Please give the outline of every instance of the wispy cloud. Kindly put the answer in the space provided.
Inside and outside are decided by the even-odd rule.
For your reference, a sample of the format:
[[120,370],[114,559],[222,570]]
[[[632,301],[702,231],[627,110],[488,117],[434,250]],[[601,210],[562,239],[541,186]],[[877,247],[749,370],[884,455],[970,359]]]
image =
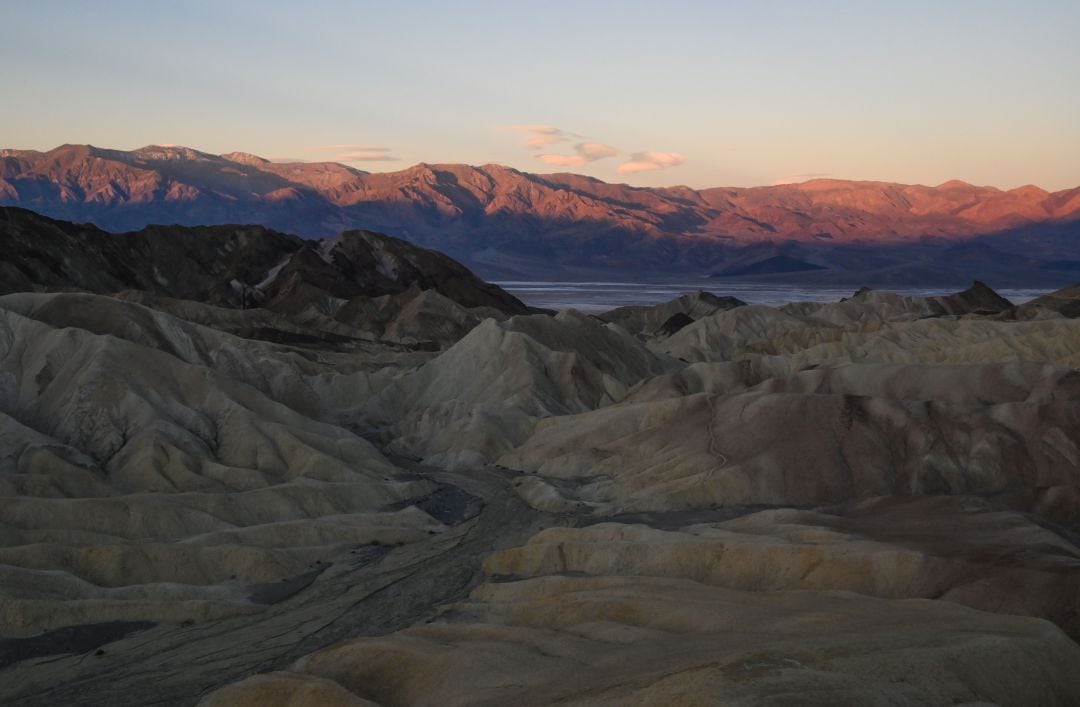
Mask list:
[[[499,127],[503,131],[524,134],[523,145],[537,151],[532,155],[546,164],[562,168],[579,168],[603,159],[610,158],[620,154],[620,149],[609,144],[588,139],[582,135],[549,124],[519,124]],[[632,153],[617,169],[620,174],[627,174],[672,168],[684,163],[685,159],[680,153],[648,151]],[[571,154],[548,151],[549,146],[576,141]]]
[[343,153],[333,156],[329,161],[344,162],[370,162],[393,161],[399,161],[399,158],[384,151],[377,151],[363,150]]
[[577,155],[540,154],[536,155],[536,157],[549,165],[563,167],[573,167],[580,166],[586,163],[584,159]]
[[678,166],[684,163],[685,159],[681,154],[673,152],[642,152],[632,153],[629,160],[618,166],[618,172],[622,174],[632,174],[640,172],[666,169]]
[[575,149],[578,153],[589,161],[594,161],[605,158],[614,156],[619,153],[618,149],[603,143],[591,142],[576,144]]
[[559,128],[550,125],[536,124],[507,125],[503,129],[511,132],[526,133],[523,142],[528,149],[538,149],[550,145],[569,141],[573,135]]
[[326,144],[324,145],[309,146],[304,150],[315,152],[365,151],[386,152],[391,148],[374,146],[359,144]]
[[575,154],[567,155],[543,153],[534,156],[550,165],[565,167],[577,167],[616,155],[620,152],[615,148],[607,144],[596,142],[583,142],[574,146]]
[[332,155],[320,158],[325,161],[340,162],[382,162],[399,161],[398,157],[390,154],[391,148],[367,145],[347,144],[328,144],[307,147],[306,151],[314,153],[335,153]]
[[772,182],[772,186],[777,186],[804,182],[814,179],[825,178],[832,177],[831,173],[808,173],[804,174],[792,175]]

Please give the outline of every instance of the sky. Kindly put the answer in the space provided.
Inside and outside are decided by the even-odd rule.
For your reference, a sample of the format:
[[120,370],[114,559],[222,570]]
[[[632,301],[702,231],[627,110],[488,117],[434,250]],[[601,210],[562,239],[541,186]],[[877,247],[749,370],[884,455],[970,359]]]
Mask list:
[[130,150],[148,144],[179,144],[217,154],[238,150],[276,159],[337,160],[368,171],[392,171],[420,162],[498,163],[533,172],[569,171],[636,185],[755,186],[824,177],[935,184],[954,179],[1009,188],[1031,183],[1053,190],[1080,185],[1080,0],[884,2],[867,1],[615,2],[386,2],[307,0],[300,2],[0,0],[0,147],[45,150],[69,142]]

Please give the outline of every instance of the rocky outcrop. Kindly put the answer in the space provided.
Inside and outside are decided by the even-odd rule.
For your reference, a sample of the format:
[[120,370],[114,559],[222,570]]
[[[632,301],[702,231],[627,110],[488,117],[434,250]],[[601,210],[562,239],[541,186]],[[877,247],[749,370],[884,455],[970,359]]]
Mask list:
[[415,288],[435,291],[465,307],[489,307],[511,315],[527,313],[526,306],[498,287],[482,281],[457,262],[440,253],[419,248],[400,240],[368,231],[351,231],[326,241],[309,241],[256,226],[180,227],[153,226],[134,233],[111,234],[90,226],[51,220],[21,209],[0,208],[0,233],[6,257],[0,265],[0,293],[46,289],[113,293],[125,290],[139,290],[156,295],[234,307],[263,306],[294,315],[310,309],[331,315],[348,298],[400,293]]
[[747,304],[732,296],[718,296],[702,291],[694,293],[687,294],[669,302],[651,306],[624,306],[605,313],[600,317],[606,321],[616,323],[636,335],[648,338],[659,336],[666,337],[698,319]]
[[1041,309],[1053,311],[1067,317],[1074,318],[1080,317],[1080,285],[1075,285],[1051,292],[1026,303],[1022,308]]
[[524,440],[538,420],[598,408],[621,400],[632,386],[646,378],[673,368],[673,362],[652,352],[620,328],[569,310],[552,317],[541,315],[512,318],[503,322],[487,319],[447,351],[414,372],[401,376],[380,393],[368,415],[390,424],[393,450],[423,458],[428,463],[459,467],[489,463]]

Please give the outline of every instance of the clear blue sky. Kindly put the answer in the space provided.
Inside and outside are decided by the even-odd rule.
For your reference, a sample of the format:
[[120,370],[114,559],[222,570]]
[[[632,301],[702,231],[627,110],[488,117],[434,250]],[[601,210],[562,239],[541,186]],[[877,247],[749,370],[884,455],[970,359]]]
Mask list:
[[1080,185],[1080,0],[885,2],[450,2],[211,2],[0,0],[0,147],[47,149],[68,141],[128,149],[151,143],[176,143],[215,153],[240,150],[273,158],[342,159],[360,168],[384,172],[419,162],[501,163],[532,171],[570,170],[634,184],[757,185],[818,175],[934,184],[952,178],[1007,187],[1033,183],[1052,189]]

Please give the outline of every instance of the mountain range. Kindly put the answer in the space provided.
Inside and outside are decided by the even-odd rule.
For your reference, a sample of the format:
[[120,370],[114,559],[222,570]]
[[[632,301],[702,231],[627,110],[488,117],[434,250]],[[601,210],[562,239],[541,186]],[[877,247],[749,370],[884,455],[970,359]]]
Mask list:
[[111,231],[131,231],[152,224],[255,224],[309,238],[331,237],[349,229],[372,229],[443,251],[489,277],[584,276],[597,271],[665,275],[729,274],[801,281],[846,281],[873,284],[968,282],[973,275],[1004,285],[1023,283],[1049,285],[1070,283],[1080,267],[1080,187],[1052,192],[1031,185],[1009,190],[951,181],[935,186],[821,179],[795,184],[746,188],[635,187],[568,173],[537,175],[498,165],[419,164],[397,172],[369,173],[337,163],[275,162],[242,152],[214,155],[183,147],[154,145],[127,152],[84,145],[65,145],[49,151],[0,149],[0,205],[20,206],[54,218],[91,223]]

